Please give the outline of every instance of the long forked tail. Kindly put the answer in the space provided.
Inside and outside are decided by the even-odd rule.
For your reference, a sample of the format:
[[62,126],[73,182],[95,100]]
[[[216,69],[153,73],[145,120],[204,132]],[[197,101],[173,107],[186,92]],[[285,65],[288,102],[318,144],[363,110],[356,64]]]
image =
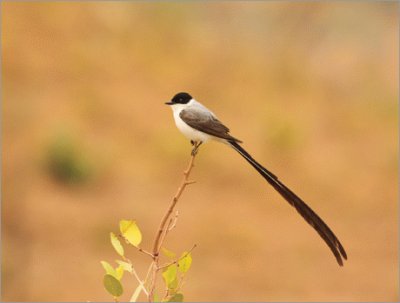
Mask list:
[[343,262],[342,258],[347,259],[347,255],[341,243],[332,231],[320,217],[301,199],[287,187],[279,181],[277,177],[260,164],[236,142],[232,140],[228,143],[242,156],[266,179],[268,183],[272,185],[288,203],[294,207],[297,211],[305,220],[309,224],[314,228],[329,247],[335,256],[337,261],[340,266],[343,266]]

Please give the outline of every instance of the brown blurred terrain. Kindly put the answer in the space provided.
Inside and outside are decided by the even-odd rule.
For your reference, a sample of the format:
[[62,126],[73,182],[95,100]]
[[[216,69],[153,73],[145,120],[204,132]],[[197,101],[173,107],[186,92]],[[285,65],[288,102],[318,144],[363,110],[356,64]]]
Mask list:
[[[176,228],[167,241],[168,248],[180,252],[197,243],[192,267],[183,290],[187,301],[398,301],[398,104],[398,2],[168,2],[164,3],[124,2],[2,2],[2,98],[3,102],[2,145],[2,301],[103,301],[111,299],[102,286],[103,272],[99,260],[112,261],[118,257],[110,245],[108,233],[117,230],[118,220],[125,218],[136,219],[143,232],[143,247],[150,248],[160,219],[176,189],[189,158],[190,145],[175,127],[170,109],[164,105],[176,92],[187,91],[215,112],[231,129],[233,135],[243,140],[245,148],[303,198],[331,227],[345,246],[349,259],[341,269],[321,239],[282,198],[238,155],[227,147],[213,143],[202,146],[193,173],[196,183],[188,188],[179,204],[180,217]],[[129,253],[141,275],[150,261],[132,249]],[[136,284],[127,280],[124,300],[128,300]]]

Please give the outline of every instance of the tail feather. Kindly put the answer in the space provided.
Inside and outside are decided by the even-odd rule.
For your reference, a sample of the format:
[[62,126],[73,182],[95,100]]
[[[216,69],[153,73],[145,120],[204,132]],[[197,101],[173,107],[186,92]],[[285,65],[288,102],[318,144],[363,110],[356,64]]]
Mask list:
[[276,176],[260,164],[235,141],[229,141],[229,144],[266,179],[268,183],[272,185],[290,205],[292,205],[305,220],[309,224],[314,228],[329,247],[336,258],[339,265],[343,267],[343,262],[342,258],[347,259],[347,255],[341,243],[332,231],[320,217],[301,199],[281,182],[280,182]]

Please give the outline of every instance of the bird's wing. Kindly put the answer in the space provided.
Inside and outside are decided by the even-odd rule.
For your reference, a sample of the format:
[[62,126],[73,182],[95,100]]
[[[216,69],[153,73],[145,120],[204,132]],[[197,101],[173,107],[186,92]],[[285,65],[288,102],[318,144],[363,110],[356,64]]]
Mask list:
[[188,110],[182,110],[179,115],[182,120],[191,127],[197,130],[219,138],[230,140],[237,142],[241,142],[241,141],[233,137],[229,134],[229,128],[223,124],[214,116],[211,113],[200,108],[191,108]]

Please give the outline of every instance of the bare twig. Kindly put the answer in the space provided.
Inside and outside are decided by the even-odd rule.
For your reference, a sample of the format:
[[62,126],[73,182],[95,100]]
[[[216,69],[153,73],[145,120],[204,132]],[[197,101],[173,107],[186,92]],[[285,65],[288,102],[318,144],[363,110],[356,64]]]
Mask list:
[[194,183],[194,181],[189,181],[188,179],[191,171],[194,166],[194,160],[201,142],[195,142],[194,147],[191,153],[191,156],[189,164],[187,168],[184,172],[182,181],[175,195],[172,200],[170,205],[162,219],[156,235],[153,247],[152,254],[153,260],[152,273],[150,282],[148,298],[149,302],[153,302],[154,298],[153,299],[156,282],[156,276],[159,269],[159,256],[161,247],[169,228],[171,223],[170,223],[169,219],[179,199],[187,185]]
[[125,240],[125,242],[129,244],[135,248],[140,252],[150,256],[152,258],[153,258],[153,254],[144,249],[141,248],[141,247],[133,245],[127,241],[125,239],[122,235],[123,234],[118,234],[118,237],[124,240]]
[[192,248],[186,253],[179,258],[174,261],[162,266],[158,267],[157,271],[158,270],[159,270],[169,267],[170,265],[177,264],[180,260],[184,258],[192,252],[197,246],[195,243]]
[[160,250],[163,245],[165,239],[168,234],[176,225],[176,224],[178,217],[178,211],[176,211],[175,214],[174,218],[170,218],[168,223],[165,229],[159,242],[160,243],[159,246]]
[[[153,262],[152,261],[147,271],[144,281],[146,288],[149,284],[149,278],[150,274],[152,271],[153,266]],[[147,294],[148,296],[148,293]]]
[[150,256],[152,259],[154,257],[153,254],[139,247],[134,246],[138,249],[138,251]]
[[139,283],[142,289],[146,295],[148,295],[148,291],[146,289],[144,285],[146,280],[143,281],[141,280],[133,267],[132,265],[132,273],[135,277]]
[[147,297],[148,295],[148,290],[147,290],[145,285],[147,281],[150,270],[153,264],[154,263],[151,263],[147,272],[146,276],[144,280],[141,280],[139,276],[134,268],[131,260],[123,256],[122,257],[123,259],[130,264],[132,270],[131,273],[136,279],[138,281],[141,288]]
[[167,233],[176,227],[177,222],[179,214],[178,210],[177,212],[176,210],[174,218],[171,218],[169,224],[168,223]]
[[[154,300],[154,294],[156,282],[157,274],[157,265],[156,261],[154,261],[152,262],[151,271],[151,276],[149,290],[148,298],[149,302],[153,302]],[[158,257],[156,257],[157,261],[158,263]]]
[[187,185],[191,183],[192,182],[188,182],[188,178],[192,169],[194,165],[194,161],[196,154],[192,154],[190,162],[189,165],[186,171],[184,171],[184,175],[183,180],[174,197],[169,207],[160,224],[155,241],[154,242],[153,250],[153,254],[156,258],[158,253],[160,248],[159,245],[162,233],[164,232],[166,223],[178,201],[180,197]]

